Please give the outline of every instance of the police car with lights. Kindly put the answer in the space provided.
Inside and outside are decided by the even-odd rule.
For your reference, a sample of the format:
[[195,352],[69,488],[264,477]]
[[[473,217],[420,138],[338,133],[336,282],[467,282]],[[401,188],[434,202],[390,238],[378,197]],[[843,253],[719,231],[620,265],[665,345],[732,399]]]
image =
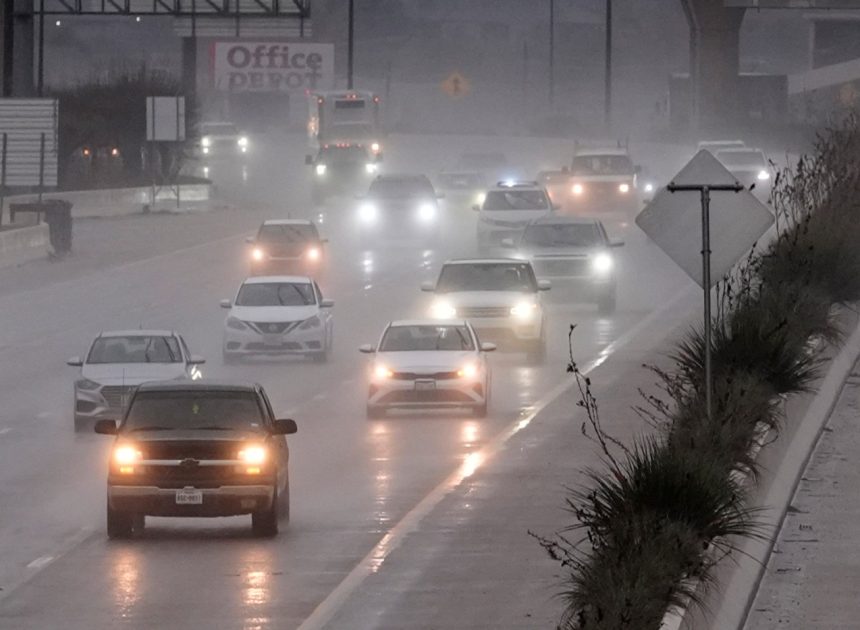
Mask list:
[[517,239],[527,225],[536,219],[552,212],[557,208],[552,202],[545,188],[535,181],[511,181],[501,181],[493,188],[487,191],[481,203],[472,207],[478,214],[476,233],[478,249],[483,256],[501,248],[503,239]]

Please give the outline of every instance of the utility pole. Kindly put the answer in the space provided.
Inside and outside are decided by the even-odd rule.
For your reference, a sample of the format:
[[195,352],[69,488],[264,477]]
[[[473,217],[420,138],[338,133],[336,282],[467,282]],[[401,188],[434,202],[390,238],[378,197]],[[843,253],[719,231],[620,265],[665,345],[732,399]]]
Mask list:
[[555,30],[555,0],[549,0],[549,59],[548,82],[548,99],[551,109],[554,105],[555,93],[554,58],[555,60],[555,44],[554,40]]
[[43,95],[44,83],[44,56],[45,52],[44,33],[44,10],[45,12],[44,0],[40,0],[39,9],[39,27],[38,44],[39,48],[38,55],[37,82],[37,95],[42,98]]
[[605,69],[604,104],[604,122],[607,132],[610,132],[612,121],[612,0],[606,0],[605,35]]
[[354,86],[354,23],[355,19],[354,10],[354,0],[349,0],[348,9],[348,67],[347,71],[348,75],[348,82],[347,89],[352,90]]

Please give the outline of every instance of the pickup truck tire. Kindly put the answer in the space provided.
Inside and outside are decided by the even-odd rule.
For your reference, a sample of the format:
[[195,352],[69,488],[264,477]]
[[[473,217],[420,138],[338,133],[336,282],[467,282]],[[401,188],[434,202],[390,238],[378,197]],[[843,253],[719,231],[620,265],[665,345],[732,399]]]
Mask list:
[[112,509],[108,503],[107,510],[107,533],[109,538],[114,539],[126,539],[132,536],[134,530],[135,514],[128,512],[122,512]]
[[268,509],[257,511],[252,513],[252,529],[254,534],[259,537],[273,537],[278,534],[279,518],[279,498],[277,488],[275,490],[271,505]]

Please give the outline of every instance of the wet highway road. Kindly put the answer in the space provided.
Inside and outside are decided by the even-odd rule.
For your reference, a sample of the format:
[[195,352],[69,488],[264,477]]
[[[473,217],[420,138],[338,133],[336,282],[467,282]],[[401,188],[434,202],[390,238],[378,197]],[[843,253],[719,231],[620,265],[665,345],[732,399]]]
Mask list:
[[[358,344],[376,341],[387,320],[425,315],[429,298],[418,291],[421,281],[432,280],[446,257],[473,254],[474,217],[467,209],[448,206],[444,236],[434,248],[401,238],[368,245],[356,241],[351,223],[354,200],[336,200],[319,210],[309,204],[300,147],[279,139],[250,158],[244,171],[228,163],[209,167],[229,208],[192,216],[154,216],[81,223],[77,258],[66,268],[41,263],[0,273],[0,392],[0,628],[297,628],[381,538],[447,476],[565,378],[566,338],[569,323],[579,324],[575,352],[585,363],[669,301],[689,281],[634,229],[625,230],[627,245],[620,253],[619,309],[613,317],[599,318],[593,306],[572,304],[563,292],[549,293],[549,352],[543,365],[528,365],[523,354],[503,352],[493,354],[494,396],[488,418],[479,420],[466,414],[397,414],[381,420],[365,420],[366,360],[357,351]],[[273,541],[252,539],[249,517],[209,520],[148,519],[144,537],[127,542],[108,541],[104,531],[105,480],[109,438],[72,432],[71,384],[76,372],[64,364],[66,357],[83,353],[98,330],[142,326],[180,330],[193,350],[208,358],[205,376],[257,381],[265,385],[279,416],[295,417],[300,433],[290,438],[292,520]],[[246,269],[246,237],[265,216],[317,216],[322,209],[331,258],[323,292],[335,301],[335,350],[330,362],[320,365],[298,360],[260,360],[224,367],[219,356],[224,315],[217,301],[232,296]],[[387,154],[386,169],[405,163],[406,170],[438,169],[444,156],[458,151],[435,139],[397,139]],[[538,156],[550,151],[541,141],[519,141],[521,159],[538,164]]]

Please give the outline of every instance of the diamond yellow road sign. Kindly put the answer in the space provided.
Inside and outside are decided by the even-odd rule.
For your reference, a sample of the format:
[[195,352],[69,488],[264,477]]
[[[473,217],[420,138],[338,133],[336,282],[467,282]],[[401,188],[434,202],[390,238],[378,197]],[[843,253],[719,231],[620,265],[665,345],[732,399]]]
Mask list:
[[469,94],[471,87],[469,81],[458,72],[452,72],[441,84],[441,89],[452,98],[459,98]]

